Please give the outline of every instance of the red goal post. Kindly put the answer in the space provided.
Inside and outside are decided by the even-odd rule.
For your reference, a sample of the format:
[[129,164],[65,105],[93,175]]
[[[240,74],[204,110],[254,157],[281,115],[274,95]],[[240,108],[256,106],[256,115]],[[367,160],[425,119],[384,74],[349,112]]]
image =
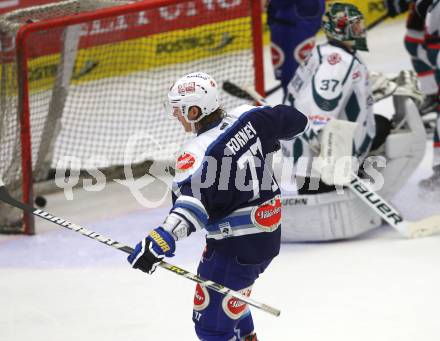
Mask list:
[[[109,169],[127,164],[127,146],[135,134],[141,136],[130,151],[134,156],[128,161],[142,164],[146,160],[170,159],[178,146],[186,140],[177,122],[166,116],[162,107],[168,88],[177,77],[192,71],[202,71],[212,74],[220,85],[227,80],[253,85],[259,92],[264,93],[261,5],[259,0],[156,0],[140,1],[120,5],[125,1],[109,0],[69,0],[8,13],[0,17],[0,57],[1,67],[0,100],[0,175],[11,194],[27,203],[33,203],[33,183],[46,180],[50,172],[57,168],[82,171],[90,161],[96,168]],[[0,232],[34,234],[33,217],[0,205]],[[221,92],[221,99],[226,110],[240,104],[240,100]]]

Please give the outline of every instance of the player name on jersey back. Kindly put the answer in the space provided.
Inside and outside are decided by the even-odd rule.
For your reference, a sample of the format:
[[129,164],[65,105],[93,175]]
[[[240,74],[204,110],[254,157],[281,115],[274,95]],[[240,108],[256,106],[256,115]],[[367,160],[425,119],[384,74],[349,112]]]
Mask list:
[[233,155],[237,155],[236,154],[240,149],[246,145],[249,140],[256,136],[256,131],[253,126],[251,122],[249,122],[241,129],[231,138],[229,140],[226,144],[226,145]]

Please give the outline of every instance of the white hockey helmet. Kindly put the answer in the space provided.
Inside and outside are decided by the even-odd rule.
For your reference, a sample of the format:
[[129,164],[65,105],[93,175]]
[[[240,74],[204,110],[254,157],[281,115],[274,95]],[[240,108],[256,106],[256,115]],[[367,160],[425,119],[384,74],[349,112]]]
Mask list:
[[[179,107],[183,115],[187,122],[191,123],[195,123],[199,121],[204,117],[210,114],[220,107],[218,87],[216,81],[208,74],[201,72],[194,72],[186,75],[175,82],[170,89],[168,93],[168,101],[171,108]],[[192,106],[196,106],[200,108],[202,114],[195,120],[191,120],[188,118],[189,110]]]

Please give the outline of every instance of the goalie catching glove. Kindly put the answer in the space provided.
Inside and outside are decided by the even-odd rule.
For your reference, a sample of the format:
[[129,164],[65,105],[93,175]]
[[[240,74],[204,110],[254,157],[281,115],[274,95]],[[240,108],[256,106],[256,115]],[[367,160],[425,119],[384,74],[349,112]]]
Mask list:
[[370,72],[369,77],[371,84],[373,99],[375,103],[390,96],[394,94],[398,86],[395,82],[387,78],[386,76],[379,72]]
[[385,75],[379,72],[370,72],[369,75],[374,102],[377,102],[392,95],[395,96],[407,96],[413,99],[417,106],[423,102],[423,95],[418,86],[418,81],[416,73],[413,71],[407,70],[403,70],[397,75]]
[[165,257],[173,257],[175,250],[175,241],[172,235],[167,231],[161,227],[159,227],[150,232],[150,233],[145,239],[137,244],[133,252],[127,258],[132,267],[140,270],[149,274],[153,273],[158,265],[163,259]]

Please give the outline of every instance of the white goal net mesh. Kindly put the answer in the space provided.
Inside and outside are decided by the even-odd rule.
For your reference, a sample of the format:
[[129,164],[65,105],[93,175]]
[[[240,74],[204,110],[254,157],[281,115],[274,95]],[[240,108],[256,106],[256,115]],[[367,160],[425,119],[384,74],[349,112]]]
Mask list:
[[[148,160],[172,160],[178,148],[187,138],[178,122],[163,107],[168,89],[177,78],[189,72],[202,71],[211,74],[220,85],[226,80],[254,85],[255,74],[250,0],[204,0],[181,2],[164,6],[142,8],[142,2],[116,7],[126,9],[120,13],[115,8],[101,8],[126,3],[122,1],[90,1],[72,0],[5,15],[0,20],[1,49],[0,54],[1,70],[0,99],[0,174],[10,192],[19,199],[23,194],[23,177],[29,170],[22,166],[28,152],[31,158],[33,182],[46,180],[56,169],[85,170],[89,168],[109,169],[129,164],[141,164]],[[0,206],[0,231],[22,231],[22,225],[20,213]],[[29,103],[30,150],[20,131],[20,123],[26,110],[26,103]],[[16,38],[22,25],[42,24],[49,23],[40,29],[30,30],[20,44],[16,44]],[[241,104],[240,100],[221,92],[221,100],[225,109]],[[65,25],[59,23],[58,18],[76,17],[75,21],[64,20]],[[84,14],[103,12],[103,16],[88,16]]]

